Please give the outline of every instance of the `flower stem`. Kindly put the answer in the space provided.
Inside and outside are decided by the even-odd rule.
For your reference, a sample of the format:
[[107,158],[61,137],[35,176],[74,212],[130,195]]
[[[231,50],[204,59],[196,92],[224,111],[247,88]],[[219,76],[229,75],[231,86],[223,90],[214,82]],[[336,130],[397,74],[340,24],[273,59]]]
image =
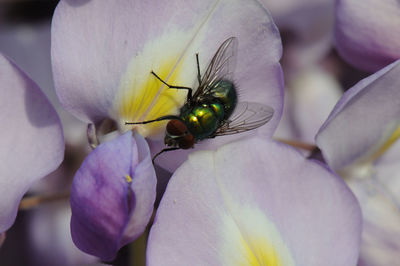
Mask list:
[[31,209],[45,203],[48,203],[56,201],[68,199],[70,195],[69,189],[68,191],[63,191],[55,194],[49,195],[40,195],[24,197],[21,201],[19,206],[19,210],[26,210]]
[[315,145],[299,141],[293,140],[289,140],[278,138],[273,138],[276,140],[289,145],[293,147],[298,148],[309,151],[312,151],[317,148]]

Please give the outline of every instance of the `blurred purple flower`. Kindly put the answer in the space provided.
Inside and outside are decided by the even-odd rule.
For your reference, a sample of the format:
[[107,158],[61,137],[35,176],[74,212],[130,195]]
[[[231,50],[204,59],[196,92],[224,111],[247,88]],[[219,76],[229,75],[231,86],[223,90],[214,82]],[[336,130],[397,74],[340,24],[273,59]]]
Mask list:
[[225,145],[216,151],[204,151],[191,154],[188,159],[173,175],[162,200],[150,233],[147,255],[147,265],[265,265],[352,266],[357,263],[361,232],[361,211],[354,196],[341,179],[316,162],[309,161],[288,146],[272,142],[259,138],[252,138]]
[[293,74],[315,64],[327,55],[332,47],[332,39],[334,24],[334,0],[262,0],[263,5],[267,7],[271,12],[271,14],[281,33],[284,41],[284,47],[283,66],[285,74],[285,81]]
[[317,135],[317,143],[330,167],[340,174],[346,181],[356,195],[362,207],[364,219],[364,224],[363,240],[361,248],[361,259],[362,265],[396,265],[398,261],[398,253],[400,249],[400,170],[399,166],[400,144],[397,140],[400,136],[400,61],[396,61],[378,72],[361,81],[347,91],[337,104]]
[[[82,150],[86,147],[87,138],[85,132],[87,125],[73,116],[61,107],[55,92],[51,70],[50,47],[50,20],[35,22],[5,22],[0,29],[0,50],[14,61],[16,65],[36,82],[56,110],[63,126],[67,157],[63,163],[58,169],[32,185],[28,193],[35,195],[64,192],[65,187],[70,185],[73,174],[76,170],[76,164],[84,154]],[[57,265],[64,266],[79,265],[97,261],[98,259],[80,251],[73,243],[69,231],[69,227],[71,213],[68,200],[58,203],[41,205],[40,208],[29,209],[29,214],[21,217],[24,222],[29,225],[28,230],[23,233],[24,239],[17,238],[14,233],[9,234],[10,238],[7,242],[0,259],[5,264],[9,263],[18,264],[13,257],[13,245],[19,246],[20,254],[29,265]],[[19,231],[18,226],[13,232]],[[24,250],[29,251],[25,255]],[[72,153],[74,159],[71,161]]]
[[71,213],[69,201],[61,201],[43,205],[29,213],[29,235],[27,243],[29,244],[29,265],[41,266],[42,265],[72,266],[83,265],[91,266],[100,265],[98,258],[89,255],[81,251],[73,244],[71,236],[69,233]]
[[388,0],[384,1],[378,0],[366,0],[362,1],[344,0],[336,0],[335,41],[340,55],[349,63],[362,70],[373,72],[378,70],[400,58],[400,33],[399,29],[400,21],[400,5],[398,0]]
[[284,110],[282,118],[278,128],[274,136],[280,138],[291,140],[295,140],[313,144],[315,143],[315,136],[319,129],[327,118],[330,112],[342,94],[342,90],[337,80],[330,73],[323,69],[316,67],[311,67],[299,71],[297,75],[287,82],[286,89]]
[[50,21],[38,23],[4,23],[0,29],[0,50],[15,62],[18,67],[31,77],[38,85],[54,107],[58,114],[62,123],[65,141],[67,146],[77,147],[81,148],[87,139],[85,132],[87,125],[73,116],[62,107],[58,99],[54,88],[54,84],[52,74],[50,52]]
[[34,182],[40,179],[57,168],[63,159],[64,153],[64,140],[60,120],[56,112],[39,87],[23,72],[7,58],[0,54],[0,80],[2,96],[0,100],[1,111],[0,122],[2,126],[0,141],[0,210],[0,232],[4,232],[11,226],[15,219],[21,198]]

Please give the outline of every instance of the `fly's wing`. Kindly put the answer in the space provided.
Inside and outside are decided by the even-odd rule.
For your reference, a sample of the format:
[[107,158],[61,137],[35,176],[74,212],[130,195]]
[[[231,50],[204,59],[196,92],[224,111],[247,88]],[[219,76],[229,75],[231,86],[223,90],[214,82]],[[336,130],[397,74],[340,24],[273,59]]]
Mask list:
[[222,79],[227,79],[232,81],[232,72],[235,66],[235,58],[238,42],[236,37],[230,37],[222,43],[213,57],[201,79],[201,82],[198,88],[194,93],[193,98],[196,99],[207,92],[211,88],[212,84]]
[[224,135],[230,135],[244,132],[255,129],[267,123],[273,117],[274,111],[272,107],[258,103],[250,102],[239,102],[229,120],[225,121],[217,130],[212,137]]

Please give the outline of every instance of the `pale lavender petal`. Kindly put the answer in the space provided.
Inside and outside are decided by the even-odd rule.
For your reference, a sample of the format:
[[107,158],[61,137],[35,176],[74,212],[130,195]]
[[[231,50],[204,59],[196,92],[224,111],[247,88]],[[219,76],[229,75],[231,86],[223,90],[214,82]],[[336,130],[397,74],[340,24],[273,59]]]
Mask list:
[[[60,2],[55,12],[52,31],[52,54],[54,75],[57,93],[63,106],[84,121],[94,121],[108,117],[122,77],[132,57],[140,53],[147,45],[161,36],[179,33],[184,33],[184,42],[188,44],[186,54],[192,55],[193,68],[182,70],[188,73],[189,86],[196,84],[194,53],[199,52],[202,68],[203,69],[223,41],[229,37],[236,36],[239,41],[239,48],[237,52],[237,64],[234,79],[241,91],[241,100],[251,100],[269,105],[275,109],[274,119],[263,129],[271,136],[281,115],[283,81],[279,60],[281,56],[281,44],[279,34],[267,11],[261,7],[257,1],[248,1],[245,6],[241,1],[194,1],[130,1],[122,0],[115,3],[106,0],[90,1],[78,1],[66,0]],[[160,58],[146,58],[146,62],[158,62]],[[146,75],[151,69],[145,71]]]
[[336,79],[329,72],[314,67],[312,67],[301,71],[292,79],[287,84],[283,117],[274,136],[280,138],[292,140],[297,140],[309,143],[314,143],[315,136],[321,126],[324,122],[342,94],[342,88]]
[[304,67],[307,67],[317,62],[327,55],[333,44],[332,40],[334,25],[334,0],[304,0],[300,1],[294,0],[262,0],[261,3],[270,10],[271,14],[281,33],[284,39],[287,37],[284,43],[284,52],[283,63],[285,72],[290,71],[290,72],[300,70]]
[[398,78],[400,74],[400,61],[397,61],[378,72],[366,78],[347,91],[337,104],[325,123],[321,128],[316,138],[317,144],[321,149],[326,160],[331,167],[338,170],[350,164],[365,155],[390,133],[395,128],[399,125],[400,109],[399,98],[400,100],[400,82]]
[[138,237],[144,230],[151,216],[156,193],[156,177],[152,165],[148,147],[143,137],[137,135],[133,138],[131,132],[127,132],[114,140],[106,142],[95,149],[85,160],[75,176],[71,193],[71,207],[72,211],[71,226],[71,232],[74,243],[83,251],[101,258],[102,260],[109,261],[115,257],[118,250],[124,245]]
[[[377,169],[378,175],[370,178],[359,179],[355,178],[346,181],[359,201],[362,209],[363,217],[363,230],[360,254],[360,259],[363,266],[388,265],[396,265],[398,261],[398,253],[400,249],[400,218],[399,199],[398,194],[392,193],[400,187],[397,181],[399,177],[399,169],[393,165],[386,167],[390,169],[382,172]],[[383,175],[389,173],[394,174],[391,176]]]
[[32,265],[55,265],[62,266],[85,265],[90,265],[95,266],[99,259],[82,252],[76,247],[72,241],[71,235],[69,232],[71,212],[68,200],[41,206],[33,211],[29,216],[29,252]]
[[343,59],[355,66],[366,71],[374,72],[400,58],[400,31],[398,30],[400,22],[400,3],[396,0],[388,0],[384,1],[376,0],[355,1],[351,0],[338,0],[336,3],[336,19],[335,32],[336,46]]
[[[234,265],[235,259],[240,260],[243,250],[232,242],[226,241],[231,237],[227,221],[234,221],[245,240],[252,239],[251,232],[265,232],[274,227],[284,242],[279,242],[273,233],[270,241],[280,250],[286,246],[294,263],[281,265],[329,265],[336,266],[355,265],[358,257],[361,229],[361,214],[359,206],[354,196],[341,179],[316,162],[306,160],[298,153],[288,146],[266,141],[259,138],[253,138],[248,140],[232,143],[224,146],[215,152],[205,151],[194,153],[173,175],[160,205],[150,235],[147,256],[149,265]],[[246,209],[258,215],[244,216]],[[257,247],[264,250],[265,246],[253,246],[252,250],[257,254]],[[254,223],[252,228],[241,226]],[[269,224],[257,223],[269,220]]]
[[56,110],[60,117],[63,127],[65,142],[69,145],[78,146],[84,144],[87,140],[85,132],[87,125],[73,116],[62,107],[57,97],[54,87],[51,64],[50,51],[50,21],[21,25],[5,24],[0,28],[0,50],[10,58],[30,77],[34,80],[42,90]]
[[[280,17],[285,17],[289,14],[294,12],[296,10],[300,10],[303,8],[308,9],[312,7],[321,6],[325,6],[332,5],[334,1],[330,0],[304,0],[300,2],[301,1],[293,0],[262,0],[261,2],[270,10],[272,15],[275,17],[282,18]],[[317,16],[316,13],[315,16]]]
[[2,128],[0,135],[0,193],[1,197],[0,204],[0,232],[7,230],[12,224],[15,218],[20,200],[24,194],[34,182],[56,169],[63,159],[64,153],[64,142],[61,124],[58,116],[54,109],[37,85],[10,61],[0,54],[0,77],[1,95],[0,102],[1,110],[0,121]]
[[352,178],[347,181],[348,184],[357,197],[361,205],[364,219],[363,237],[361,246],[360,259],[363,266],[388,265],[396,265],[398,261],[398,255],[400,247],[400,170],[398,160],[400,153],[400,142],[397,142],[379,158],[374,165],[373,170],[368,178]]

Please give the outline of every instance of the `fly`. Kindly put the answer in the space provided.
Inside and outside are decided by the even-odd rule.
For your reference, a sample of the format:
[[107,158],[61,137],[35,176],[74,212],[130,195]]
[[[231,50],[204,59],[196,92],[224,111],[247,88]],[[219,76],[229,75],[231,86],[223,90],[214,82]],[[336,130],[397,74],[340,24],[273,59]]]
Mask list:
[[176,89],[183,89],[188,91],[186,103],[181,107],[179,115],[167,115],[151,120],[139,122],[125,122],[126,125],[143,124],[166,120],[170,120],[167,124],[164,142],[167,147],[162,150],[153,157],[153,163],[157,156],[164,152],[180,149],[186,149],[193,148],[194,144],[204,139],[211,138],[218,136],[235,134],[245,132],[259,127],[267,123],[272,117],[274,112],[273,108],[259,103],[247,102],[238,102],[237,90],[232,78],[232,68],[235,62],[235,52],[238,42],[236,37],[230,37],[221,44],[208,66],[203,76],[200,73],[200,67],[198,54],[196,54],[197,68],[197,78],[200,85],[193,94],[193,89],[189,87],[171,85],[167,83],[154,72],[150,72],[154,76],[169,88]]

